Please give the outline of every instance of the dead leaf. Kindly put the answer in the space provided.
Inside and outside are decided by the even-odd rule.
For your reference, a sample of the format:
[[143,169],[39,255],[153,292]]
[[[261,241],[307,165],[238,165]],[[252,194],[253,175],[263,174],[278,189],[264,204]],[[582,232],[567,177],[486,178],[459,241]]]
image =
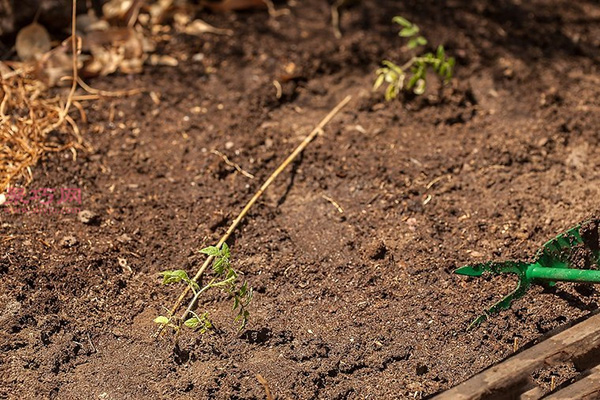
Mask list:
[[90,32],[84,37],[83,48],[91,53],[91,57],[85,64],[82,71],[86,76],[107,75],[115,72],[118,70],[125,74],[134,73],[141,73],[144,61],[147,57],[144,51],[144,42],[141,34],[132,28],[112,28],[105,31],[96,31]]
[[17,36],[15,45],[18,56],[21,60],[26,62],[38,59],[45,53],[51,49],[51,40],[48,31],[41,25],[35,22],[29,25],[28,25],[20,30]]
[[71,54],[68,53],[68,46],[65,45],[59,46],[44,54],[37,62],[35,70],[37,77],[49,87],[53,87],[61,84],[71,85],[71,82],[63,80],[64,77],[71,77],[73,64]]
[[204,2],[203,4],[213,12],[227,12],[243,10],[254,9],[267,9],[267,3],[263,0],[225,0],[218,3],[214,2]]
[[98,19],[94,12],[91,11],[86,14],[81,14],[77,16],[76,25],[77,23],[77,31],[85,33],[92,31],[102,31],[106,30],[110,28],[110,24],[106,20],[102,19]]
[[196,19],[190,23],[185,27],[184,32],[189,35],[194,35],[199,36],[205,33],[211,33],[219,35],[233,36],[234,32],[230,29],[222,29],[214,27],[207,23],[199,19]]
[[111,0],[102,5],[102,12],[105,18],[110,19],[121,19],[124,17],[134,4],[134,0]]

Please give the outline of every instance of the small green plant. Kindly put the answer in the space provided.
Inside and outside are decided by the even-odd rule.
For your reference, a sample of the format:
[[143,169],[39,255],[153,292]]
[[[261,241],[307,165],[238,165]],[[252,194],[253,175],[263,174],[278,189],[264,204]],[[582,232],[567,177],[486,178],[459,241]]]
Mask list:
[[[385,99],[389,101],[395,98],[403,90],[412,90],[415,94],[419,95],[424,93],[426,86],[426,76],[428,69],[432,69],[444,82],[448,82],[452,77],[455,60],[451,57],[446,57],[444,48],[440,44],[435,53],[429,52],[414,56],[407,62],[404,65],[400,66],[389,60],[382,61],[383,67],[376,71],[377,77],[372,90],[378,90],[384,83],[388,83],[385,93]],[[410,49],[415,49],[428,43],[424,37],[419,35],[420,30],[418,26],[397,15],[392,21],[402,26],[399,36],[409,39],[407,46]]]
[[409,40],[407,45],[409,49],[413,49],[419,46],[424,46],[429,42],[422,36],[418,35],[420,29],[417,25],[412,23],[406,19],[400,16],[397,16],[392,19],[392,21],[402,26],[402,28],[399,33],[400,37],[408,38]]
[[222,247],[210,246],[200,250],[201,253],[215,257],[212,266],[214,277],[209,283],[202,287],[196,282],[189,278],[188,274],[182,270],[170,270],[161,272],[163,279],[163,284],[169,284],[182,282],[188,285],[194,296],[184,315],[185,320],[177,322],[174,316],[159,316],[153,321],[159,324],[168,326],[179,332],[181,325],[204,333],[213,327],[206,312],[198,315],[192,309],[201,294],[212,288],[220,288],[233,298],[233,309],[236,313],[234,320],[240,323],[240,330],[245,327],[249,316],[247,308],[252,298],[253,292],[246,282],[238,285],[238,275],[230,265],[230,250],[227,244],[223,243]]

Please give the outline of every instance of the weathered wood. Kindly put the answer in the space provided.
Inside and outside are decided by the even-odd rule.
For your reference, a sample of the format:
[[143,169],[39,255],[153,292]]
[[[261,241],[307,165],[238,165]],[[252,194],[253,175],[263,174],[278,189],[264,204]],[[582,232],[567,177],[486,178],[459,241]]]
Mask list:
[[512,357],[507,360],[488,369],[453,388],[433,398],[437,400],[465,400],[488,399],[504,391],[508,391],[518,383],[526,380],[533,371],[542,367],[555,365],[569,361],[575,358],[581,358],[600,346],[600,315],[594,315],[586,320]]
[[533,387],[523,393],[519,396],[519,400],[538,400],[542,398],[543,397],[545,393],[543,389],[541,387],[532,385]]
[[570,385],[544,398],[548,400],[570,400],[575,399],[588,400],[600,398],[600,366],[597,366],[590,370],[588,375],[587,375]]

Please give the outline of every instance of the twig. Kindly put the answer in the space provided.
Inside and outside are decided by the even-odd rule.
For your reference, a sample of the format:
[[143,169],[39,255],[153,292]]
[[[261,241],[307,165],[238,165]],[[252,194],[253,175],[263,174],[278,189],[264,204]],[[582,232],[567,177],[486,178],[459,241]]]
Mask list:
[[[268,178],[244,207],[229,227],[226,232],[216,245],[219,249],[223,245],[233,232],[251,208],[264,192],[284,169],[297,157],[318,134],[322,132],[322,128],[351,100],[351,96],[347,96],[323,118],[320,122],[304,139],[296,148]],[[188,284],[181,294],[170,311],[170,315],[175,315],[190,290],[190,286]],[[198,270],[192,281],[197,282],[214,259],[214,256],[209,256]],[[167,325],[163,324],[159,328],[155,335],[156,338]],[[181,320],[186,320],[187,312],[182,315]]]
[[282,87],[280,83],[276,80],[274,80],[273,83],[276,89],[276,97],[278,100],[281,99],[282,95]]
[[339,21],[339,11],[340,7],[344,4],[346,0],[337,0],[331,7],[331,21],[334,32],[334,36],[338,39],[342,38],[342,35],[340,30]]
[[263,1],[266,5],[268,9],[269,17],[274,18],[278,17],[282,15],[288,15],[290,14],[290,10],[285,8],[283,8],[279,10],[276,9],[272,1],[273,0],[263,0]]
[[264,388],[266,396],[266,400],[274,400],[274,398],[271,392],[267,381],[261,374],[257,374],[256,377],[256,378],[258,381]]
[[225,163],[230,166],[234,168],[243,175],[253,180],[255,176],[248,172],[244,170],[237,164],[229,160],[229,158],[225,155],[217,150],[213,149],[210,153],[217,155],[222,158]]
[[344,211],[343,209],[336,201],[329,197],[325,195],[322,195],[322,198],[326,200],[332,204],[338,211],[339,213],[343,213]]
[[59,121],[56,125],[57,127],[61,125],[68,113],[72,102],[73,97],[77,88],[78,74],[78,66],[77,59],[78,51],[76,31],[76,20],[77,0],[73,0],[72,5],[71,43],[72,49],[72,56],[73,80],[71,88],[64,108],[60,115]]
[[97,350],[93,343],[90,335],[89,332],[86,332],[89,344],[94,354],[95,353],[97,352]]
[[106,91],[93,88],[87,84],[81,79],[79,77],[77,81],[81,87],[87,92],[92,95],[95,95],[105,97],[118,97],[134,95],[142,92],[142,89],[136,88],[128,90],[112,91]]

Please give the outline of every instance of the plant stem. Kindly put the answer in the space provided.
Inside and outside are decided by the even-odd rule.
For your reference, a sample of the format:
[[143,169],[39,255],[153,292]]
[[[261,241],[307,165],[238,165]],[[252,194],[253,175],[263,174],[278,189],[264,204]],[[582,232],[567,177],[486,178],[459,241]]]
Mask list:
[[[190,313],[195,303],[201,294],[213,286],[214,278],[212,281],[197,292],[196,292],[194,296],[190,302],[187,309],[186,310],[183,315],[185,319],[185,316]],[[186,321],[184,320],[182,319],[182,321]]]
[[[268,188],[281,172],[296,158],[318,134],[322,132],[323,127],[351,100],[351,96],[348,95],[325,116],[319,123],[304,139],[296,148],[267,179],[244,207],[229,227],[226,232],[216,245],[219,249],[223,245],[237,227],[241,221],[267,188]],[[209,256],[199,269],[191,281],[197,282],[213,260],[215,256]],[[186,286],[172,308],[170,316],[175,314],[190,290],[190,286]],[[194,298],[180,319],[184,320],[198,296],[194,296]],[[161,325],[154,337],[159,335],[163,330],[166,325]]]

